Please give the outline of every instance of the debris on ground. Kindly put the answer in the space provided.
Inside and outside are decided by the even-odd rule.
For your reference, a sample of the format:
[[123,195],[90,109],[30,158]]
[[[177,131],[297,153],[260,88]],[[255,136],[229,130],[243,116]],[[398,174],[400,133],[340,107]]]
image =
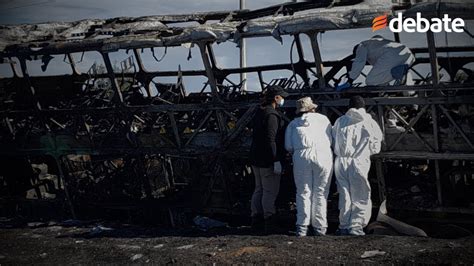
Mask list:
[[371,223],[366,227],[366,231],[368,234],[379,235],[400,235],[399,233],[392,228],[387,224],[386,224],[382,222],[376,221]]
[[47,227],[48,229],[49,230],[55,232],[61,231],[63,228],[62,226],[51,226]]
[[89,233],[89,236],[94,237],[99,236],[107,232],[109,232],[113,231],[113,228],[110,228],[99,225],[92,228]]
[[[178,229],[149,228],[114,225],[113,233],[87,240],[88,233],[95,227],[72,228],[64,227],[58,232],[49,231],[47,227],[33,228],[18,228],[0,229],[0,244],[1,248],[0,264],[5,265],[37,264],[54,265],[70,264],[72,260],[78,264],[109,264],[118,265],[132,263],[145,263],[156,264],[177,263],[186,265],[203,264],[314,264],[315,262],[323,264],[352,264],[357,260],[379,264],[463,264],[472,265],[474,261],[474,236],[457,239],[437,239],[425,237],[367,235],[362,237],[339,237],[330,234],[324,237],[309,237],[299,238],[295,236],[283,235],[259,236],[232,230],[237,230],[231,226],[227,231],[210,234],[197,229],[182,231]],[[366,251],[377,251],[374,256]],[[52,250],[59,254],[53,256]]]
[[462,247],[462,245],[458,243],[450,242],[448,243],[448,247],[453,248],[451,249],[458,248]]
[[369,258],[381,255],[385,255],[386,253],[386,252],[378,250],[373,250],[369,251],[365,251],[361,256],[361,258],[366,259],[364,258]]
[[189,249],[195,246],[192,244],[189,245],[186,245],[177,247],[177,249]]
[[412,236],[427,237],[427,234],[421,229],[416,227],[400,221],[390,217],[387,215],[386,200],[384,200],[381,204],[379,208],[379,211],[377,216],[376,221],[382,223],[387,224],[393,229],[400,234]]
[[416,185],[414,187],[413,185],[410,189],[411,192],[414,193],[420,193],[421,192],[420,188]]
[[208,217],[202,216],[196,216],[193,220],[194,224],[201,230],[206,231],[215,228],[219,228],[226,227],[229,225],[228,224]]
[[30,222],[26,224],[28,225],[27,226],[31,228],[35,228],[48,226],[47,225],[47,224],[43,222]]
[[82,226],[86,224],[86,223],[80,220],[70,219],[63,221],[60,223],[62,226]]
[[141,254],[137,254],[133,255],[130,259],[130,260],[135,261],[140,259],[145,255]]

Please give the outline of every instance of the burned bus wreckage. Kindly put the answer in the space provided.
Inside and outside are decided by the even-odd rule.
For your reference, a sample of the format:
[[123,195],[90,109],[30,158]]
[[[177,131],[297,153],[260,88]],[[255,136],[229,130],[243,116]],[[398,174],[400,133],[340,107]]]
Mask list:
[[[389,208],[411,211],[469,215],[473,213],[474,196],[474,94],[474,46],[436,46],[433,32],[427,32],[423,47],[411,48],[417,60],[409,70],[416,85],[359,86],[340,94],[333,88],[344,78],[351,63],[352,55],[337,61],[322,61],[317,37],[325,31],[371,27],[374,17],[386,14],[390,17],[401,11],[404,16],[415,17],[416,11],[428,18],[448,14],[468,20],[473,20],[474,8],[466,1],[420,1],[350,0],[287,3],[256,10],[243,10],[182,15],[165,15],[134,18],[91,19],[74,22],[10,25],[0,27],[0,62],[11,66],[12,76],[0,78],[0,177],[1,203],[4,212],[38,211],[31,202],[54,202],[74,217],[84,217],[92,211],[112,210],[147,211],[166,216],[174,225],[178,210],[233,214],[247,214],[253,184],[252,173],[247,164],[252,118],[259,104],[261,91],[269,84],[279,84],[291,94],[283,110],[288,120],[294,116],[295,100],[304,95],[312,97],[332,122],[347,110],[348,97],[354,94],[363,95],[368,106],[367,110],[375,116],[385,134],[382,152],[373,157],[370,178],[374,203],[381,204],[386,198]],[[239,47],[245,39],[267,36],[281,42],[284,35],[292,38],[291,52],[300,58],[295,63],[290,55],[289,63],[226,69],[217,62],[213,49],[219,43],[232,42]],[[199,70],[160,70],[161,53],[178,46],[198,48],[204,69]],[[34,61],[41,62],[45,72],[58,58],[71,67],[71,74],[32,76],[28,65]],[[294,199],[291,171],[285,171],[279,202],[279,209],[289,210]],[[259,88],[245,88],[245,81],[233,82],[228,76],[251,72],[258,77]],[[91,65],[88,71],[82,71],[76,66],[85,53],[95,53],[103,63]],[[405,129],[395,134],[387,134],[384,124],[389,115],[396,118],[398,125]],[[282,70],[292,72],[292,76],[267,81],[263,74]],[[156,60],[158,71],[149,71],[142,62],[146,52]],[[191,89],[186,77],[203,77],[207,80],[202,87]],[[112,63],[114,53],[127,54],[119,68]],[[331,195],[330,208],[338,210],[335,197]],[[309,38],[310,46],[302,46],[302,37]],[[417,70],[420,65],[429,70],[426,75]],[[314,61],[305,60],[304,53],[312,54]],[[160,82],[161,78],[174,79],[174,83]],[[403,43],[398,34],[394,34],[394,39]]]

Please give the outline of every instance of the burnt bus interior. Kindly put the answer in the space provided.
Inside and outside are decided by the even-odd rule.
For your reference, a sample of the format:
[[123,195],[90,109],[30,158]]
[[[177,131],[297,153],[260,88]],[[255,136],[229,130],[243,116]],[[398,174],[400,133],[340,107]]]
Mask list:
[[[370,177],[375,214],[378,205],[386,198],[390,211],[410,222],[433,219],[461,220],[466,223],[472,222],[474,210],[474,71],[474,46],[436,46],[433,32],[426,33],[425,46],[412,49],[417,61],[409,70],[415,85],[369,86],[360,85],[343,93],[336,92],[334,87],[341,82],[350,68],[352,54],[340,60],[323,61],[317,37],[324,31],[370,27],[374,16],[399,12],[412,17],[419,10],[428,18],[442,12],[468,20],[474,19],[472,6],[466,2],[420,2],[413,5],[406,1],[328,1],[288,3],[261,9],[160,16],[5,26],[1,28],[0,62],[11,69],[11,76],[0,78],[0,195],[1,215],[19,214],[42,218],[54,209],[64,216],[85,219],[99,216],[118,215],[131,220],[152,216],[155,221],[174,226],[186,219],[186,212],[248,216],[250,196],[253,188],[253,177],[246,158],[251,138],[251,122],[259,102],[262,89],[271,84],[279,84],[292,94],[282,110],[289,121],[294,117],[295,100],[304,95],[312,97],[319,105],[319,110],[333,121],[347,110],[348,98],[355,93],[365,97],[368,112],[372,113],[385,133],[385,121],[389,114],[396,117],[398,125],[405,128],[405,133],[385,134],[382,152],[373,156]],[[214,52],[216,43],[232,42],[243,46],[243,40],[265,36],[279,40],[284,36],[292,39],[290,63],[230,68],[219,65]],[[161,62],[168,49],[198,47],[193,60],[201,60],[203,68],[199,70],[180,69],[162,70]],[[294,188],[290,160],[287,160],[278,203],[281,213],[294,213]],[[247,88],[246,84],[231,78],[244,73],[258,77],[259,88]],[[48,68],[58,61],[69,66],[66,74],[48,74]],[[85,55],[97,54],[97,62],[84,69],[77,67]],[[337,221],[337,193],[330,194],[330,219]],[[283,78],[265,79],[265,73],[283,70],[292,74]],[[29,69],[34,61],[41,64],[43,75],[31,75]],[[190,88],[189,78],[200,78],[205,81],[201,88]],[[156,62],[154,70],[144,66],[143,56],[153,57]],[[118,53],[127,58],[114,65],[113,59]],[[305,60],[304,53],[313,55],[314,61]],[[301,38],[309,39],[310,46],[303,46]],[[421,66],[429,70],[426,75],[417,70]],[[403,43],[397,33],[392,38]]]

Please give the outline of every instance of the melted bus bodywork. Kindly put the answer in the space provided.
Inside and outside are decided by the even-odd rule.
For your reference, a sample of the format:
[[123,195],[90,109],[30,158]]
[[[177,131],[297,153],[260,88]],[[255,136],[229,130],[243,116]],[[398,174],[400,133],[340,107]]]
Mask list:
[[[417,184],[418,190],[433,192],[431,198],[416,198],[400,207],[408,209],[463,213],[472,213],[474,138],[472,111],[474,79],[472,66],[474,46],[436,47],[432,31],[427,33],[427,47],[412,48],[417,60],[410,70],[417,78],[414,86],[360,86],[340,95],[333,87],[345,76],[341,72],[350,67],[352,56],[336,61],[322,61],[317,36],[325,31],[370,27],[374,17],[384,14],[392,16],[397,12],[414,17],[417,11],[427,18],[445,13],[468,20],[473,18],[473,8],[466,2],[420,2],[415,4],[377,0],[355,1],[354,0],[289,3],[257,10],[244,10],[131,18],[126,17],[36,24],[6,25],[0,28],[0,61],[11,66],[13,77],[0,79],[0,155],[2,159],[3,197],[19,201],[32,192],[33,197],[66,199],[72,216],[80,216],[82,206],[125,208],[156,200],[154,205],[170,209],[183,204],[199,211],[234,213],[246,213],[252,185],[251,173],[246,161],[251,133],[250,123],[259,103],[260,92],[244,91],[242,82],[233,82],[228,76],[244,73],[252,73],[258,76],[260,91],[269,84],[279,84],[291,93],[283,111],[288,119],[293,118],[295,100],[303,95],[310,95],[332,122],[346,110],[349,95],[363,94],[370,111],[383,128],[387,113],[392,113],[407,131],[399,134],[385,134],[382,152],[372,158],[373,197],[379,202],[392,195],[395,202],[403,202],[397,198],[396,180]],[[234,42],[238,47],[244,39],[270,36],[279,42],[286,35],[291,36],[299,58],[297,62],[238,68],[224,68],[217,63],[213,49],[213,43]],[[203,70],[148,71],[143,62],[144,50],[149,50],[159,66],[161,58],[154,54],[156,48],[179,47],[199,47]],[[41,60],[43,72],[51,60],[59,57],[70,66],[70,74],[30,76],[28,66],[30,61]],[[94,63],[87,72],[81,72],[76,63],[85,53],[94,53],[104,61],[102,67]],[[204,87],[187,91],[186,77],[200,77],[206,80]],[[292,71],[289,78],[265,80],[262,74],[281,70]],[[127,58],[116,68],[111,59],[115,53],[127,53]],[[292,192],[290,177],[281,194],[283,205]],[[415,65],[429,65],[430,75],[423,75],[416,71]],[[301,36],[308,36],[312,47],[305,50],[301,42]],[[177,79],[175,83],[155,82],[162,77]],[[449,73],[449,79],[440,80],[440,70]],[[306,61],[303,53],[312,53],[314,61]]]

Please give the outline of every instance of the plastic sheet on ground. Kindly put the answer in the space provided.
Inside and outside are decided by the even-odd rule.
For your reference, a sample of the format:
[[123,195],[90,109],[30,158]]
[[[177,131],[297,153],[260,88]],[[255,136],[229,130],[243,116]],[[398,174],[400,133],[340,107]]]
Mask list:
[[206,231],[215,228],[219,228],[226,227],[229,225],[228,224],[217,220],[202,216],[196,216],[193,220],[193,221],[197,227],[201,230]]

